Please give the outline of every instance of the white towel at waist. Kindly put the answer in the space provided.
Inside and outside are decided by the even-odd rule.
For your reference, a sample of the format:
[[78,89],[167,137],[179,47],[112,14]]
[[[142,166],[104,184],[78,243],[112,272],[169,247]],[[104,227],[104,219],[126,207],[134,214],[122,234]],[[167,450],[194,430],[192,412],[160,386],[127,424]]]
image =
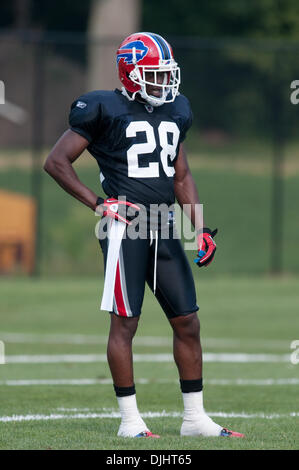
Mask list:
[[116,272],[117,264],[119,257],[120,248],[126,225],[125,223],[112,219],[108,231],[108,250],[106,264],[105,278],[104,289],[101,304],[101,310],[105,310],[109,311],[109,312],[113,310],[113,305],[114,291]]

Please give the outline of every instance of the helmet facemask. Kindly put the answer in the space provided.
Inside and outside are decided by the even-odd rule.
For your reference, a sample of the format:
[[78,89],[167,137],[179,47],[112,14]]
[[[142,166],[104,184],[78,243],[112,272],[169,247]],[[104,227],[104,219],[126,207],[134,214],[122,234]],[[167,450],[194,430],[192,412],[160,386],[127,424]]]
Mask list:
[[[160,66],[138,66],[136,63],[133,70],[129,73],[129,77],[132,82],[140,86],[140,90],[134,93],[134,99],[136,93],[139,93],[141,97],[151,105],[155,107],[161,106],[165,103],[169,103],[174,101],[178,93],[178,89],[180,84],[180,69],[175,61],[173,59],[164,61],[160,60]],[[157,97],[153,95],[149,95],[147,91],[147,86],[153,86],[156,88],[161,89],[161,96]],[[158,73],[164,73],[164,79],[162,84],[158,80]],[[146,74],[152,73],[155,80],[151,81],[146,79]]]

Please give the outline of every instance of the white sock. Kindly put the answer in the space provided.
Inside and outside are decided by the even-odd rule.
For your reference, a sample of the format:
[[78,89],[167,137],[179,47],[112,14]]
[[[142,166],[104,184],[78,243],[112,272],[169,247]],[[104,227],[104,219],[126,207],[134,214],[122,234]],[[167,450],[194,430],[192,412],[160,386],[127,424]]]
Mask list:
[[182,393],[184,405],[184,419],[191,420],[193,420],[195,415],[198,415],[205,414],[205,411],[203,405],[203,391],[198,391],[200,392],[196,392]]
[[149,430],[141,417],[138,409],[136,399],[136,394],[132,395],[121,397],[117,397],[118,402],[121,415],[121,422],[120,427],[118,432],[118,436],[123,436],[127,437],[129,436],[133,437],[141,432]]
[[183,422],[181,430],[181,435],[196,435],[215,436],[219,436],[222,429],[222,427],[214,422],[206,413],[203,406],[203,391],[198,392],[182,393],[183,397],[184,407],[184,413]]

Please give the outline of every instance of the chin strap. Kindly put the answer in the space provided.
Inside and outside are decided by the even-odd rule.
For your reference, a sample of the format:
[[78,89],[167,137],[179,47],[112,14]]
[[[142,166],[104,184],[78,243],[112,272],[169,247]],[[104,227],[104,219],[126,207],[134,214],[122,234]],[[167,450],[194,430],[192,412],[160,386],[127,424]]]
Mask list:
[[134,101],[136,97],[136,95],[138,92],[143,101],[139,100],[142,104],[150,105],[154,107],[157,107],[165,103],[157,104],[155,104],[150,101],[149,102],[150,97],[149,99],[145,97],[143,91],[141,90],[134,92],[131,96],[128,92],[125,88],[126,87],[122,87],[121,92],[129,101]]
[[130,101],[134,101],[135,99],[135,98],[137,91],[132,94],[132,96],[130,96],[125,87],[122,87],[121,89],[121,93]]
[[[158,107],[166,103],[163,101],[160,102],[154,97],[149,96],[144,90],[142,84],[141,86],[141,90],[134,92],[131,96],[128,92],[125,87],[121,87],[121,93],[130,101],[134,101],[136,97],[136,94],[139,93],[142,99],[147,103],[144,104],[148,104],[154,107]],[[164,96],[165,100],[166,98],[170,91],[168,90],[167,94],[163,91]],[[178,92],[177,95],[179,94]]]

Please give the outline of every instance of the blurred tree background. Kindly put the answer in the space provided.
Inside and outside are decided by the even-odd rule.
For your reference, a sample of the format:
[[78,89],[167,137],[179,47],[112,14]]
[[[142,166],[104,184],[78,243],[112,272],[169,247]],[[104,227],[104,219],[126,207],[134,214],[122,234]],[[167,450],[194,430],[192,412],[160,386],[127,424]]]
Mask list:
[[[294,40],[299,39],[299,3],[295,0],[228,0],[224,2],[220,0],[194,0],[162,2],[158,0],[143,0],[142,5],[141,30],[148,31],[154,30],[163,35],[173,44],[177,59],[182,68],[183,90],[190,99],[194,108],[200,110],[195,115],[195,125],[205,129],[215,128],[236,135],[271,135],[273,128],[272,115],[287,113],[278,102],[274,104],[275,110],[267,104],[277,92],[278,87],[287,95],[289,91],[289,76],[294,75],[297,65],[292,59],[286,61],[286,54],[293,54]],[[0,28],[29,29],[51,33],[71,33],[83,36],[87,34],[88,22],[92,0],[78,1],[64,0],[2,0],[0,8]],[[52,44],[52,50],[86,66],[86,50],[84,45],[76,49]],[[297,121],[291,113],[288,117],[288,131],[296,130]],[[211,101],[217,103],[217,112],[210,105]],[[245,113],[240,113],[239,109],[246,109]],[[273,48],[277,48],[277,53],[273,54]]]
[[[143,30],[151,30],[153,23],[157,32],[173,36],[197,36],[209,38],[216,37],[229,38],[233,37],[262,38],[272,39],[287,38],[295,39],[299,37],[299,3],[295,0],[237,0],[228,0],[224,2],[220,0],[187,0],[183,2],[176,0],[165,2],[158,0],[142,0],[142,20]],[[90,7],[92,0],[79,1],[65,0],[2,0],[0,7],[0,28],[7,28],[23,26],[33,28],[41,28],[48,31],[55,31],[86,32]]]

